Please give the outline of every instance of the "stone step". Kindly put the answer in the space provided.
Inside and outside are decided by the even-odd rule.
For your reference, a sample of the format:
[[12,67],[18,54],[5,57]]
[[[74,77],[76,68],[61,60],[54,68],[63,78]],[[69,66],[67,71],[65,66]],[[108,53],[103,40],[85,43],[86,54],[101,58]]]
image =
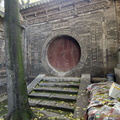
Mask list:
[[42,82],[42,80],[45,76],[45,74],[41,74],[37,76],[27,87],[28,94],[31,93],[31,92],[36,85],[37,87],[37,83],[38,85],[41,80]]
[[79,83],[68,83],[60,82],[62,83],[51,82],[53,83],[49,82],[44,82],[46,83],[39,83],[39,86],[49,86],[54,87],[52,86],[63,87],[77,87],[78,88],[79,87]]
[[58,81],[63,82],[61,81],[68,82],[80,82],[80,78],[76,77],[44,77],[43,80],[46,81],[54,81],[52,82],[56,81],[60,82]]
[[[48,77],[39,75],[31,84],[30,89],[28,93],[29,93],[29,103],[32,109],[36,110],[36,112],[40,111],[42,113],[47,117],[51,117],[52,118],[50,120],[56,119],[54,120],[71,120],[73,116],[74,112],[74,108],[76,108],[76,104],[77,96],[79,88],[80,82],[80,78],[74,77]],[[47,120],[46,118],[45,120]]]
[[47,119],[52,120],[71,120],[71,119],[65,116],[64,113],[65,112],[59,111],[61,112],[56,112],[46,109],[48,110],[43,109],[41,110],[37,109],[33,109],[33,112],[34,110],[37,114],[38,112],[44,115],[43,116],[41,119],[42,120],[49,120]]
[[42,100],[37,100],[33,99],[35,100],[30,100],[29,102],[30,106],[35,107],[42,107],[52,109],[60,109],[61,110],[74,112],[74,106],[67,102],[59,102],[57,103],[56,101]]
[[2,93],[4,94],[0,95],[0,103],[6,100],[7,100],[7,94],[6,93]]
[[28,95],[30,96],[29,97],[39,98],[50,99],[60,100],[67,101],[76,101],[76,96],[70,95],[64,95],[58,94],[44,93],[32,93]]
[[44,92],[42,91],[47,92],[51,92],[58,93],[62,93],[65,94],[63,93],[73,94],[77,94],[78,92],[78,90],[75,90],[70,88],[66,88],[54,87],[39,87],[32,89],[35,91]]
[[62,95],[56,94],[52,94],[50,97],[50,98],[55,99],[60,99],[64,101],[76,101],[76,96],[70,95]]

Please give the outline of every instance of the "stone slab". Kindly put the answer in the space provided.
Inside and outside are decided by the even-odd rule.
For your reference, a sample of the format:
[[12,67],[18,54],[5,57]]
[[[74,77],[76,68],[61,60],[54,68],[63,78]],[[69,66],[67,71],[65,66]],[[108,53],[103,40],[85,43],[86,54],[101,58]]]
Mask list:
[[[52,111],[46,110],[40,110],[39,112],[47,116],[48,118],[49,116],[49,120],[54,120],[52,119],[61,120],[71,120],[64,115],[60,113],[50,112]],[[46,119],[46,120],[48,119],[46,117]],[[45,119],[44,119],[44,120],[45,120]]]
[[60,91],[65,92],[75,94],[79,93],[78,92],[78,90],[70,88],[64,88]]
[[39,105],[41,104],[42,105],[51,106],[55,106],[56,102],[57,101],[52,101],[44,100],[40,102]]
[[120,83],[120,69],[118,68],[114,68],[115,78],[116,76],[116,81],[119,85]]
[[49,86],[53,87],[53,86],[66,87],[79,87],[79,83],[54,83],[56,82],[52,83],[54,82],[50,83],[52,82],[48,82],[46,83],[39,83],[40,86]]
[[81,79],[80,85],[79,86],[79,90],[77,98],[76,105],[74,112],[74,116],[72,117],[79,119],[81,118],[79,117],[84,117],[86,110],[86,108],[88,104],[88,93],[86,91],[87,86],[90,84],[91,78],[90,74],[82,74]]
[[58,94],[44,93],[32,93],[28,95],[30,96],[29,97],[39,98],[37,97],[42,98],[46,98],[53,99],[64,100],[68,101],[66,100],[71,101],[76,101],[76,96],[70,95],[62,95]]
[[36,97],[43,98],[49,98],[51,95],[51,93],[33,93],[29,94],[29,97],[35,97],[38,98]]
[[59,87],[36,87],[38,88],[34,88],[33,90],[38,91],[61,91],[63,89]]
[[73,94],[77,94],[78,92],[79,91],[69,88],[64,88],[64,89],[60,87],[40,87],[32,89],[35,91],[43,92],[41,91],[50,92],[55,92],[62,93],[60,92],[64,93],[68,93],[69,95],[69,93]]
[[72,111],[74,111],[74,107],[72,106],[70,106],[70,104],[66,102],[63,102],[62,104],[62,100],[60,104],[60,102],[58,103],[55,101],[43,100],[39,101],[41,100],[30,100],[29,103],[31,106],[37,106],[41,107],[50,108],[56,109],[65,110],[66,112],[66,110],[74,112]]
[[76,96],[70,95],[61,95],[57,94],[53,94],[49,97],[52,99],[56,99],[66,101],[76,101]]
[[58,81],[63,82],[61,81],[68,82],[80,82],[80,78],[76,77],[46,77],[48,76],[44,77],[44,79],[42,80],[47,81],[57,81],[60,82]]
[[92,78],[91,82],[96,82],[94,83],[99,82],[107,82],[109,80],[107,78],[103,78],[93,77]]
[[42,100],[38,101],[32,100],[29,101],[30,106],[37,106],[42,107],[46,107],[51,108],[49,107],[54,107],[56,103],[56,101],[54,101]]
[[35,86],[42,80],[45,75],[46,74],[41,74],[39,75],[27,86],[28,94],[32,91]]
[[32,99],[30,101],[29,99],[29,103],[31,106],[35,106],[41,102],[43,100]]
[[58,103],[54,106],[60,108],[60,109],[64,109],[69,110],[73,112],[74,110],[74,106],[71,106],[68,102],[64,103],[66,102],[61,103],[63,102],[59,103]]

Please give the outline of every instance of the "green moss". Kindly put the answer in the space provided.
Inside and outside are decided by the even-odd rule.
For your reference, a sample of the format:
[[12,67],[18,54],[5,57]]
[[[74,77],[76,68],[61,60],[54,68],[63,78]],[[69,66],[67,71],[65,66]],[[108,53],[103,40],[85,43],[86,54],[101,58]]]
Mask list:
[[11,83],[9,86],[8,106],[9,109],[8,114],[9,112],[8,116],[12,118],[9,119],[14,120],[30,120],[33,116],[33,114],[29,106],[27,93],[27,89],[25,77],[24,66],[22,53],[21,36],[21,29],[19,11],[19,6],[18,1],[14,0],[10,0],[12,1],[6,1],[5,4],[5,15],[6,41],[6,49],[7,67],[8,65],[7,70],[10,73],[6,76],[9,76],[9,80],[8,84]]

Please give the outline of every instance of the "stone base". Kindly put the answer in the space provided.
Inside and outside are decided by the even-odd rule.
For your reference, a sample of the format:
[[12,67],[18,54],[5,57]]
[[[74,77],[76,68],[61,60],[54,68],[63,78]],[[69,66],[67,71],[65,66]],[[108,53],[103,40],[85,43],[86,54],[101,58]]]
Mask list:
[[117,69],[120,69],[120,64],[117,64]]
[[114,69],[116,80],[117,83],[120,84],[120,69],[118,68],[114,68]]

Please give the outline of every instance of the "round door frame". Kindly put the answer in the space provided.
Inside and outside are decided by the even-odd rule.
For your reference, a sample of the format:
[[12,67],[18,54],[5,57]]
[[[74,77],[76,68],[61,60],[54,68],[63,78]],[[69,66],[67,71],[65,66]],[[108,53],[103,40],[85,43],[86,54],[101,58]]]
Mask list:
[[[54,31],[48,38],[45,42],[42,48],[42,52],[41,59],[43,64],[45,68],[48,72],[48,73],[52,74],[56,76],[70,76],[68,75],[72,74],[73,71],[77,70],[81,70],[83,67],[87,58],[86,45],[83,40],[82,36],[78,35],[78,34],[71,31],[65,30],[57,30],[59,31]],[[69,36],[75,39],[78,43],[80,47],[81,51],[81,55],[79,63],[72,69],[66,72],[62,72],[58,71],[50,65],[50,64],[47,57],[47,53],[48,47],[52,41],[62,35],[63,37],[64,35]]]

